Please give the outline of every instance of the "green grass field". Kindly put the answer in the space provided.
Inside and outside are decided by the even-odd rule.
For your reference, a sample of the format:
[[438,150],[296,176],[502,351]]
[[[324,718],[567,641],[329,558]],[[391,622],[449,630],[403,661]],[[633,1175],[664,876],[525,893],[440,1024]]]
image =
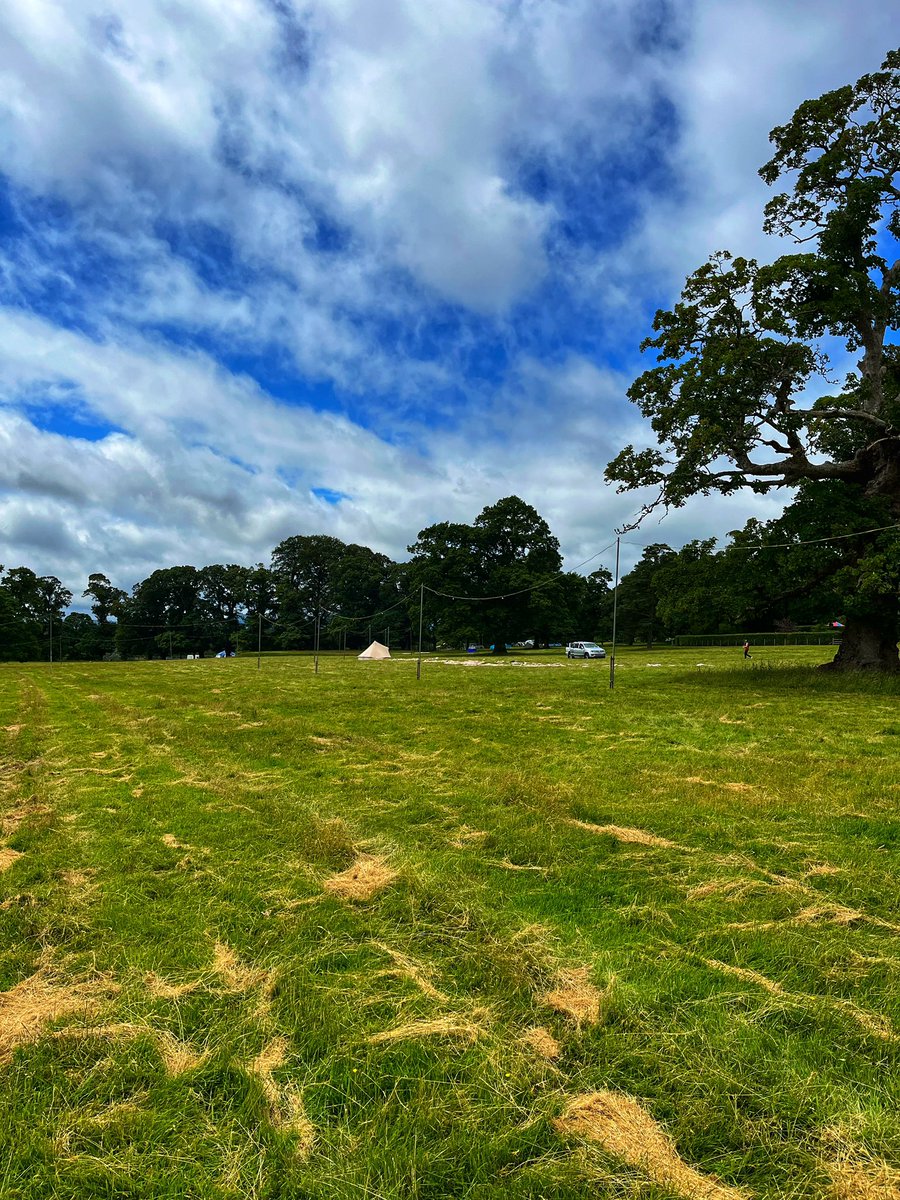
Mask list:
[[882,1200],[900,1198],[900,768],[900,683],[811,673],[829,648],[762,649],[745,665],[738,649],[625,652],[611,693],[607,665],[543,656],[480,667],[426,659],[419,684],[413,659],[371,664],[324,656],[316,676],[307,657],[192,662],[0,666],[0,1197],[41,1197],[493,1200],[819,1198]]

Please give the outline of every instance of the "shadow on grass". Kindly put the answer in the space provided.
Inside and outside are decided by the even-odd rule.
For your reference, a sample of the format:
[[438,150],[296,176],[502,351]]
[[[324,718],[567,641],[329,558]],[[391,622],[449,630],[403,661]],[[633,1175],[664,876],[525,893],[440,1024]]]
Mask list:
[[737,691],[741,687],[752,687],[754,691],[791,692],[820,695],[869,695],[881,697],[900,697],[900,674],[889,675],[865,671],[845,672],[822,670],[815,666],[782,665],[768,662],[755,662],[735,668],[695,670],[672,676],[680,684],[695,687],[702,690],[712,686],[733,685]]

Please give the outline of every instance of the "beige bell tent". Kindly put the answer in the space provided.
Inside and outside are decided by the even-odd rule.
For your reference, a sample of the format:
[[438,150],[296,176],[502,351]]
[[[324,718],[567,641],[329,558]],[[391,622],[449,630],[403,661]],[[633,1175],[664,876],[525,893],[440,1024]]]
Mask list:
[[369,647],[358,656],[358,660],[378,660],[391,659],[390,649],[377,641],[373,641]]

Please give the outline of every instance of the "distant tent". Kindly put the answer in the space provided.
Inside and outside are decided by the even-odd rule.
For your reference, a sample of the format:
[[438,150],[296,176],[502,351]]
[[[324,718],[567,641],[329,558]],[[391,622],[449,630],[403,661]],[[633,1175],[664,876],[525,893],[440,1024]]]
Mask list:
[[377,641],[373,641],[369,647],[358,656],[358,660],[379,660],[390,659],[391,655],[388,648]]

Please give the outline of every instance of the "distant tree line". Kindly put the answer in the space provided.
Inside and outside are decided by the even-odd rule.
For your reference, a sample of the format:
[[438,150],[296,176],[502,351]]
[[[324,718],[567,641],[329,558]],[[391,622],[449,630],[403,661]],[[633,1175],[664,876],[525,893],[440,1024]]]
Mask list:
[[[529,641],[538,646],[589,638],[607,642],[612,634],[613,579],[605,567],[585,575],[563,571],[558,540],[534,508],[513,495],[485,508],[471,524],[441,522],[421,530],[402,564],[366,547],[324,535],[295,535],[276,545],[269,565],[172,566],[158,569],[126,593],[100,572],[91,574],[81,598],[90,600],[90,613],[70,611],[74,595],[54,576],[38,576],[26,566],[0,571],[0,660],[151,658],[257,650],[361,649],[375,638],[408,650],[418,646],[419,596],[424,585],[423,644],[429,648],[477,645],[503,655],[509,643]],[[803,494],[778,521],[750,521],[719,551],[713,539],[692,541],[677,551],[662,543],[646,546],[639,561],[620,581],[617,605],[618,635],[622,643],[650,643],[680,634],[749,632],[826,624],[840,614],[841,550],[833,543],[802,544],[821,534],[821,495],[804,505]],[[834,492],[832,517],[839,525],[841,492]]]

